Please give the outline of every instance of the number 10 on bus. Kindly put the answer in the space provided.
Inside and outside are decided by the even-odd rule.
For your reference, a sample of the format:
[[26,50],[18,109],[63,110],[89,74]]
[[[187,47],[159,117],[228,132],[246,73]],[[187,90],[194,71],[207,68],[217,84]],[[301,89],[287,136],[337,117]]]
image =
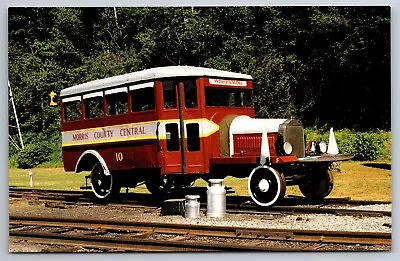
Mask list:
[[122,152],[117,152],[115,153],[116,161],[122,161],[123,160],[123,156]]

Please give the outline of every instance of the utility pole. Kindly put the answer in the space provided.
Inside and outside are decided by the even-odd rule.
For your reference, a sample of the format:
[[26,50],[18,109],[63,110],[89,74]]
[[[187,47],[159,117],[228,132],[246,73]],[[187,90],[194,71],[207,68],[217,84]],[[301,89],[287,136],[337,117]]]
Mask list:
[[12,104],[14,113],[16,120],[17,127],[18,131],[21,144],[22,148],[23,149],[24,149],[24,145],[21,132],[20,129],[19,123],[17,115],[15,106],[14,101],[12,94],[11,85],[10,87],[10,83],[8,80],[8,85],[9,89],[10,97]]
[[117,13],[116,7],[113,7],[114,11],[115,20],[116,26],[119,30],[118,22]]

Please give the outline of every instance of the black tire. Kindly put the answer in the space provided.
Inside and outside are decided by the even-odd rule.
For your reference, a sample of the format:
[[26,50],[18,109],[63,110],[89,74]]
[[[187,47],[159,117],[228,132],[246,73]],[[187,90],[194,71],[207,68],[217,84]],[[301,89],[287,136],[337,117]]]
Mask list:
[[152,175],[152,177],[146,180],[145,183],[146,187],[151,194],[158,197],[163,195],[171,190],[172,186],[172,180],[170,179],[165,178],[159,175]]
[[324,168],[326,169],[321,169],[316,172],[318,173],[314,173],[304,182],[298,185],[301,192],[307,199],[319,201],[322,200],[330,194],[333,188],[334,184],[333,174],[329,168]]
[[104,170],[101,164],[100,163],[96,163],[93,167],[91,173],[91,184],[92,190],[97,199],[102,200],[107,200],[111,199],[115,197],[119,194],[121,187],[120,183],[116,180],[115,176],[111,173],[110,175],[105,175]]
[[280,174],[281,178],[280,182],[281,180],[281,187],[282,187],[278,200],[284,198],[284,197],[286,193],[286,181],[284,176],[281,172]]
[[258,206],[263,207],[268,207],[274,204],[278,200],[285,196],[286,189],[286,184],[284,176],[274,169],[270,167],[266,166],[260,166],[252,170],[250,174],[248,182],[248,190],[249,194],[253,200]]

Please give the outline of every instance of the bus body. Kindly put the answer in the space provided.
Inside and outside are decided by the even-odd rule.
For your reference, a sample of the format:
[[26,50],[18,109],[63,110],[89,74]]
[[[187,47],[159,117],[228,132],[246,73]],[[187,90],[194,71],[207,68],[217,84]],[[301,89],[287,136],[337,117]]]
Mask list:
[[348,159],[341,155],[328,155],[323,143],[310,141],[307,149],[304,137],[304,130],[300,123],[293,119],[254,119],[252,76],[207,68],[183,66],[170,66],[154,68],[93,81],[66,88],[61,91],[62,145],[63,159],[65,171],[81,172],[90,170],[91,186],[94,193],[99,199],[109,199],[120,191],[121,187],[134,187],[140,182],[144,182],[151,193],[158,195],[171,189],[187,186],[196,179],[223,178],[227,176],[249,177],[249,194],[258,205],[265,206],[271,205],[284,195],[287,185],[298,185],[305,196],[313,198],[327,196],[332,189],[333,181],[329,168],[331,162]]

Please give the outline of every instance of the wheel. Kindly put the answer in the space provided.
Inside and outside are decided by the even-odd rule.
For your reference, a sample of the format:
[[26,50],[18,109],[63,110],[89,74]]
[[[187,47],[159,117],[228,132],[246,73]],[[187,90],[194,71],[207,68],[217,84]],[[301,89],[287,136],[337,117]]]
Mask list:
[[263,207],[270,206],[285,195],[286,189],[286,185],[285,178],[273,168],[266,166],[260,166],[255,168],[254,168],[249,177],[248,182],[248,190],[251,197],[256,204]]
[[173,181],[170,179],[165,178],[159,175],[152,175],[152,177],[146,180],[145,183],[146,187],[152,195],[159,196],[171,190]]
[[299,188],[302,194],[307,198],[311,200],[321,200],[326,197],[330,194],[333,188],[334,182],[333,175],[328,167],[324,169],[321,169],[308,178],[306,182],[299,184]]
[[91,184],[92,190],[95,195],[98,199],[109,199],[115,196],[120,192],[121,186],[116,182],[114,177],[112,174],[108,175],[105,174],[103,168],[100,163],[96,163],[93,167],[91,173]]

